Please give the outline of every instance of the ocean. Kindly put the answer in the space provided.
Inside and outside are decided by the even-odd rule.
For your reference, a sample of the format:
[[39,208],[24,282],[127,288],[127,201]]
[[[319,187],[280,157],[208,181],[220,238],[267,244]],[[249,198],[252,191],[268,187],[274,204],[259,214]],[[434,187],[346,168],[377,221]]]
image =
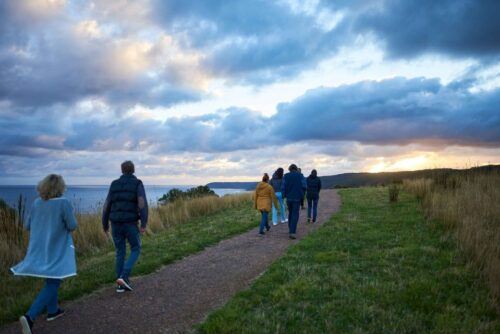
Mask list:
[[[109,186],[93,186],[68,186],[64,196],[70,200],[77,211],[83,213],[96,211],[101,207],[106,198]],[[28,212],[33,202],[38,196],[35,186],[10,186],[0,185],[0,198],[13,207],[17,207],[17,203],[20,195],[25,199],[26,207]],[[157,204],[157,200],[171,189],[174,188],[185,190],[193,186],[179,186],[169,185],[165,186],[155,185],[145,185],[146,195],[149,205],[153,206]],[[245,191],[238,189],[213,189],[216,194],[220,196]]]

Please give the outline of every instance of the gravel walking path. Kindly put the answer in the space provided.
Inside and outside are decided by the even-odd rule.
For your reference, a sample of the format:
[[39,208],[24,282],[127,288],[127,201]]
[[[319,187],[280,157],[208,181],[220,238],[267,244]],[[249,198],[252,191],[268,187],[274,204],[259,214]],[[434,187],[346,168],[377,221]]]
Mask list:
[[[66,313],[63,317],[51,322],[46,322],[42,316],[37,321],[34,328],[34,333],[184,333],[192,331],[192,327],[203,320],[207,314],[223,305],[236,293],[247,288],[273,262],[282,255],[290,245],[295,243],[330,217],[340,207],[340,198],[334,190],[322,190],[317,224],[306,224],[306,210],[301,211],[296,240],[289,240],[288,235],[288,228],[286,224],[279,224],[271,227],[271,231],[264,236],[259,236],[256,229],[223,241],[200,252],[163,267],[156,272],[146,276],[133,278],[134,292],[117,294],[112,283],[109,287],[75,301],[63,304]],[[15,323],[2,328],[0,333],[20,333],[19,323]]]

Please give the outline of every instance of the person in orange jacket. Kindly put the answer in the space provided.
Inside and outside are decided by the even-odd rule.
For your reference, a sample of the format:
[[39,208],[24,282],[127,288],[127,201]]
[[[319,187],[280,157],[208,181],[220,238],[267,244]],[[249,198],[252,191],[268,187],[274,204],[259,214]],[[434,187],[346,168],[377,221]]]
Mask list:
[[278,201],[272,186],[268,184],[269,180],[269,177],[267,173],[265,173],[262,179],[262,181],[257,184],[254,195],[254,207],[261,212],[261,222],[259,228],[259,234],[264,236],[264,226],[268,232],[270,228],[268,221],[269,212],[271,211],[272,207],[272,203],[274,203],[275,207],[278,207]]

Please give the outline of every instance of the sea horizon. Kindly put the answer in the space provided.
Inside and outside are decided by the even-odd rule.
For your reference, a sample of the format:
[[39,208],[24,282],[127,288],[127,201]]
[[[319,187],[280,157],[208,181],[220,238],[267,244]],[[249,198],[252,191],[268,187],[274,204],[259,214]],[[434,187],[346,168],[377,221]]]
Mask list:
[[[77,211],[82,213],[91,212],[99,210],[105,200],[110,185],[67,185],[66,190],[63,196],[69,199]],[[17,207],[19,199],[21,195],[27,211],[29,211],[32,204],[38,196],[36,189],[36,185],[0,185],[0,198],[10,206]],[[149,185],[145,184],[146,195],[148,203],[152,206],[156,205],[159,199],[170,190],[174,188],[185,190],[196,186],[194,185]],[[243,189],[211,189],[219,196],[246,191]]]

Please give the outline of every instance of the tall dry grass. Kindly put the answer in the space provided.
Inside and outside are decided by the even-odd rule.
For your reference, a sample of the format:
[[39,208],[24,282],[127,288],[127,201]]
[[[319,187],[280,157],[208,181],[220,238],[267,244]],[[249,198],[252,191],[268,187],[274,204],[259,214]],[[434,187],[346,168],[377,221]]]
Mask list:
[[[150,208],[147,234],[157,233],[176,225],[184,223],[190,219],[218,212],[222,210],[236,207],[246,203],[250,206],[251,200],[251,195],[247,193],[231,195],[221,197],[212,196],[185,200],[179,200],[173,203]],[[6,274],[11,266],[21,260],[25,254],[28,242],[28,233],[22,229],[23,223],[16,210],[0,207],[0,263],[1,267],[0,274]],[[101,222],[101,211],[97,210],[93,213],[77,213],[78,228],[73,234],[76,249],[79,255],[92,253],[103,249],[112,243],[103,232]]]
[[496,306],[500,309],[500,171],[495,171],[480,173],[458,173],[434,179],[428,179],[408,180],[404,181],[404,187],[407,191],[416,195],[421,201],[426,214],[429,219],[434,219],[442,224],[455,235],[457,243],[469,260],[479,268],[489,284]]
[[11,208],[2,200],[0,200],[0,258],[1,272],[7,271],[10,266],[21,260],[24,255],[28,240],[28,233],[23,229],[25,210],[25,199],[20,195],[16,209]]

